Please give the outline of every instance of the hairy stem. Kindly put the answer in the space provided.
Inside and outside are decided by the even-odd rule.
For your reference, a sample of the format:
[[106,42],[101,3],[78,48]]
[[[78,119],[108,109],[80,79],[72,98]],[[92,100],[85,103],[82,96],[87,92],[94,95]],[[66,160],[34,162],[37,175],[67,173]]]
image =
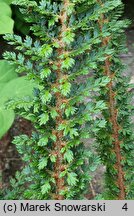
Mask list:
[[[110,58],[108,55],[105,61],[104,70],[105,75],[106,75],[112,79],[108,85],[109,106],[110,116],[111,116],[110,120],[112,124],[112,130],[113,134],[112,135],[114,139],[114,151],[116,155],[116,162],[117,160],[115,167],[116,168],[118,172],[117,177],[117,185],[120,191],[118,197],[119,200],[124,200],[126,196],[124,180],[124,175],[123,168],[121,164],[122,158],[121,152],[121,148],[120,146],[121,142],[119,138],[119,131],[120,127],[119,127],[117,118],[118,114],[118,109],[117,111],[116,104],[115,93],[113,90],[114,83],[113,82],[114,73],[112,72],[110,68],[111,66]],[[103,14],[102,14],[99,21],[100,30],[102,31],[103,25],[105,22],[109,22],[108,21]],[[102,38],[102,46],[107,47],[108,43],[109,45],[110,37],[105,37],[107,38]],[[103,7],[101,0],[98,0],[98,3]]]
[[[56,119],[56,134],[57,140],[55,144],[55,150],[57,155],[57,159],[55,165],[55,170],[56,176],[55,174],[56,186],[56,199],[59,200],[63,200],[65,196],[61,195],[60,196],[60,192],[64,189],[64,177],[60,178],[60,172],[64,170],[63,159],[63,154],[60,152],[62,147],[66,145],[66,144],[63,140],[63,131],[58,131],[58,127],[63,121],[63,110],[61,110],[61,106],[65,100],[65,99],[61,94],[60,92],[59,92],[55,94],[56,96],[56,110],[58,114],[58,116]],[[67,7],[69,3],[69,1],[67,0],[63,0],[63,8],[61,11],[59,18],[61,27],[61,31],[59,36],[58,41],[60,45],[60,48],[57,49],[58,56],[59,56],[65,53],[66,44],[63,42],[63,34],[67,29]],[[57,73],[57,78],[56,85],[59,86],[59,80],[63,77],[62,70],[61,65],[62,67],[62,60],[58,59],[57,66],[58,66]]]

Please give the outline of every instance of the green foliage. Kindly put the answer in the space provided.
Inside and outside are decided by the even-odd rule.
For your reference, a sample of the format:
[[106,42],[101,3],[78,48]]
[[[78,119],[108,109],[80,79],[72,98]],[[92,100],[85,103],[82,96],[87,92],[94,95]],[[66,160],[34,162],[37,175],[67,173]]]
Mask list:
[[1,200],[3,200],[3,195],[5,198],[6,199],[11,199],[9,200],[14,199],[22,199],[21,195],[24,190],[25,186],[25,175],[20,172],[17,171],[14,178],[13,177],[10,181],[11,188],[12,187],[15,189],[12,191],[10,191],[10,189],[1,190],[0,199]]
[[14,22],[14,31],[20,32],[20,33],[25,35],[29,34],[30,30],[30,27],[29,26],[25,21],[23,14],[22,14],[17,6],[12,5],[12,11]]
[[29,96],[29,99],[32,98],[32,94],[34,86],[34,84],[30,81],[28,79],[27,81],[25,76],[21,77],[18,77],[16,71],[15,73],[16,66],[12,65],[11,65],[5,60],[0,60],[0,120],[1,124],[0,131],[0,138],[6,133],[11,126],[14,120],[15,116],[15,114],[13,110],[11,109],[7,109],[5,103],[6,102],[9,100],[17,98],[23,98],[27,96]]
[[[38,5],[35,1],[16,1],[15,3],[22,6],[22,11],[27,21],[31,23],[31,30],[34,34],[23,39],[19,36],[15,35],[6,35],[4,38],[8,40],[10,45],[15,45],[17,53],[11,52],[5,52],[4,57],[17,66],[17,72],[21,73],[26,71],[28,79],[32,80],[35,85],[33,102],[27,103],[20,100],[13,103],[12,105],[19,113],[32,121],[34,125],[35,130],[30,138],[24,135],[15,138],[14,142],[26,165],[22,172],[25,176],[26,182],[29,182],[27,189],[21,194],[24,199],[83,199],[91,179],[91,173],[95,170],[99,160],[91,154],[90,148],[84,146],[82,140],[88,138],[105,125],[104,119],[94,118],[95,115],[101,114],[102,110],[106,109],[105,103],[101,100],[96,102],[95,97],[93,101],[86,102],[86,97],[94,97],[93,92],[99,93],[100,88],[104,87],[109,83],[110,79],[105,76],[95,80],[90,76],[84,81],[78,79],[82,76],[90,74],[95,67],[98,56],[94,55],[94,51],[89,52],[91,46],[97,45],[100,41],[96,35],[93,36],[89,24],[91,22],[89,10],[93,11],[94,1],[88,9],[87,5],[87,1],[72,2],[68,0],[68,4],[64,1],[55,2],[51,1],[40,1]],[[102,53],[98,53],[101,59]],[[26,173],[25,170],[31,170]],[[82,17],[86,17],[85,21]]]
[[[19,82],[19,79],[17,80],[14,79],[17,78],[17,75],[15,71],[15,67],[8,64],[7,61],[1,60],[0,61],[0,88],[1,92],[0,95],[0,99],[2,96],[2,100],[0,102],[0,120],[1,124],[0,133],[0,138],[6,133],[11,126],[14,120],[15,115],[13,111],[14,110],[6,110],[2,107],[4,107],[4,102],[11,97],[18,96],[20,95],[12,95],[13,91],[11,91],[11,87],[13,87],[9,85],[13,85],[16,84],[16,81]],[[12,18],[12,11],[10,5],[12,2],[12,0],[1,0],[0,3],[0,34],[13,33],[14,22]],[[8,82],[13,79],[15,80],[11,83],[8,83]],[[8,99],[7,97],[8,95]]]
[[13,0],[1,0],[0,3],[0,34],[13,33],[13,29],[17,30],[18,31],[25,35],[28,34],[29,34],[30,29],[29,25],[25,22],[25,19],[23,15],[20,11],[18,7],[14,5],[13,4],[11,9],[11,5],[13,2]]
[[101,77],[104,73],[107,77],[112,78],[110,83],[107,87],[102,89],[98,98],[99,100],[102,99],[108,106],[108,110],[103,110],[103,115],[106,121],[106,129],[103,128],[99,130],[96,137],[99,144],[99,150],[101,158],[106,167],[105,182],[106,186],[106,190],[104,193],[104,199],[134,199],[134,189],[133,185],[134,179],[134,145],[133,126],[131,122],[131,116],[133,111],[133,107],[131,105],[131,93],[128,92],[129,85],[128,80],[123,74],[124,66],[119,58],[119,55],[124,52],[124,28],[126,28],[128,21],[124,21],[120,20],[122,13],[122,5],[121,1],[110,1],[108,2],[104,0],[98,1],[98,5],[103,12],[98,22],[98,27],[101,34],[101,45],[106,58],[105,62],[98,62],[98,66],[96,72],[96,78]]
[[12,65],[12,66],[5,60],[0,60],[0,84],[9,82],[11,80],[17,78],[17,73],[15,71],[15,66]]
[[10,110],[5,110],[0,107],[0,120],[1,124],[0,133],[0,138],[2,138],[2,137],[9,129],[13,123],[14,121],[15,116],[14,111]]
[[[20,0],[13,2],[17,5],[20,5],[21,11],[26,19],[30,24],[31,34],[23,39],[19,36],[10,34],[4,37],[10,44],[15,46],[16,52],[6,52],[4,56],[12,63],[16,65],[19,73],[25,72],[27,76],[35,85],[33,101],[25,100],[14,101],[12,105],[19,114],[31,120],[35,128],[31,137],[24,135],[15,138],[14,143],[26,164],[21,174],[26,177],[22,185],[21,198],[26,199],[83,199],[91,179],[91,172],[95,171],[97,165],[102,161],[106,168],[106,190],[102,196],[97,196],[96,199],[100,197],[107,199],[131,199],[134,197],[133,182],[134,175],[133,170],[133,139],[130,120],[130,114],[132,109],[129,104],[130,100],[127,90],[128,86],[125,79],[122,74],[123,67],[119,59],[119,55],[124,47],[122,43],[121,35],[124,34],[123,28],[127,27],[127,22],[120,20],[122,8],[121,1],[109,0],[96,0],[92,1],[82,0],[64,0],[55,2],[51,0],[43,0],[38,3],[34,1],[24,0]],[[98,150],[101,160],[92,153],[90,147],[85,147],[83,140],[92,137],[96,138],[98,146]],[[16,189],[12,189],[11,193],[15,199]],[[10,193],[5,198],[11,198]],[[27,184],[27,188],[23,187]]]
[[11,19],[12,13],[10,6],[11,1],[9,0],[1,0],[0,3],[0,34],[11,33],[13,33],[13,30],[14,22],[12,18]]
[[31,96],[33,91],[33,87],[34,87],[33,83],[28,80],[27,80],[25,76],[21,77],[20,77],[10,80],[12,81],[7,82],[4,87],[0,93],[0,97],[1,99],[0,103],[1,107],[5,104],[4,103],[10,99],[21,98],[28,96]]

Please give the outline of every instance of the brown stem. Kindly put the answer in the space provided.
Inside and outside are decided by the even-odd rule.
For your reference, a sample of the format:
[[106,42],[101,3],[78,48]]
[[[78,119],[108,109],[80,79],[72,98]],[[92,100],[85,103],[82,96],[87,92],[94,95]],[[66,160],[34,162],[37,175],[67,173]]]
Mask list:
[[96,193],[94,189],[93,184],[94,183],[90,182],[90,186],[92,198],[93,200],[96,195]]
[[10,141],[10,136],[8,132],[0,141],[0,179],[1,177],[0,181],[1,179],[0,185],[0,189],[4,188],[3,187],[4,181],[2,180],[4,180],[3,176],[3,172],[5,168],[5,155],[7,151]]
[[[58,112],[58,116],[56,119],[56,134],[57,140],[55,144],[55,151],[57,154],[57,159],[55,165],[55,172],[56,190],[56,196],[55,196],[57,200],[63,200],[65,196],[61,195],[60,194],[61,190],[65,189],[64,188],[64,177],[60,178],[60,174],[63,170],[63,154],[60,152],[62,147],[66,144],[65,143],[62,139],[63,139],[63,131],[58,131],[58,127],[63,121],[63,111],[61,110],[61,106],[66,99],[66,98],[63,97],[60,92],[59,92],[55,94],[56,98],[56,111]],[[63,8],[60,14],[59,18],[61,26],[61,30],[58,41],[59,41],[60,46],[61,47],[57,49],[57,51],[58,57],[66,52],[65,47],[66,49],[66,45],[63,41],[63,33],[66,32],[67,28],[67,18],[68,20],[67,12],[67,8],[69,4],[69,0],[63,0]],[[62,60],[58,59],[57,62],[58,69],[57,70],[57,80],[55,84],[55,85],[59,86],[59,80],[63,77],[62,70],[61,65],[62,67]]]
[[[114,83],[113,82],[112,78],[114,77],[114,73],[112,72],[110,68],[111,66],[110,58],[108,55],[106,61],[105,59],[104,71],[105,75],[106,75],[112,79],[108,85],[109,103],[109,108],[111,117],[111,121],[113,130],[114,146],[114,150],[116,155],[116,159],[117,161],[116,166],[115,166],[118,172],[117,177],[117,184],[120,191],[118,197],[119,200],[124,200],[126,196],[124,180],[124,175],[123,168],[121,164],[122,158],[121,153],[121,149],[120,144],[121,142],[119,138],[119,127],[117,118],[118,114],[118,112],[116,108],[116,104],[115,93],[113,90]],[[102,13],[100,20],[98,21],[100,28],[100,29],[102,32],[103,24],[109,21],[106,19],[105,18],[103,14]],[[102,38],[102,46],[106,47],[109,43],[110,39],[110,37],[105,37],[107,38]],[[98,0],[98,3],[103,7],[101,0]]]

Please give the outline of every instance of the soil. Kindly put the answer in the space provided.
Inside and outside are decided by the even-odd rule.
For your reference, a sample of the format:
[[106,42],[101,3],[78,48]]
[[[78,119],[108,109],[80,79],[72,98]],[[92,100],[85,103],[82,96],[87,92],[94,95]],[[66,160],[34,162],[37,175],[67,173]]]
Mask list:
[[10,178],[15,176],[15,172],[18,170],[20,170],[23,165],[23,163],[21,160],[20,156],[17,151],[15,147],[16,146],[12,144],[12,141],[14,137],[22,134],[26,134],[26,135],[30,136],[33,128],[31,123],[28,121],[17,116],[12,127],[8,132],[0,141],[0,157],[2,169],[2,185],[1,185],[3,188],[8,187],[10,179]]

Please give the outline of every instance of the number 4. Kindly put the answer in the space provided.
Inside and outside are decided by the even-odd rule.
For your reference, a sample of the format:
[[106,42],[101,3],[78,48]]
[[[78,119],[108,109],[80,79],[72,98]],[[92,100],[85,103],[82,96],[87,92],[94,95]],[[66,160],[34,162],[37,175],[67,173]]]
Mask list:
[[127,203],[125,203],[122,208],[123,210],[127,211],[128,210]]

